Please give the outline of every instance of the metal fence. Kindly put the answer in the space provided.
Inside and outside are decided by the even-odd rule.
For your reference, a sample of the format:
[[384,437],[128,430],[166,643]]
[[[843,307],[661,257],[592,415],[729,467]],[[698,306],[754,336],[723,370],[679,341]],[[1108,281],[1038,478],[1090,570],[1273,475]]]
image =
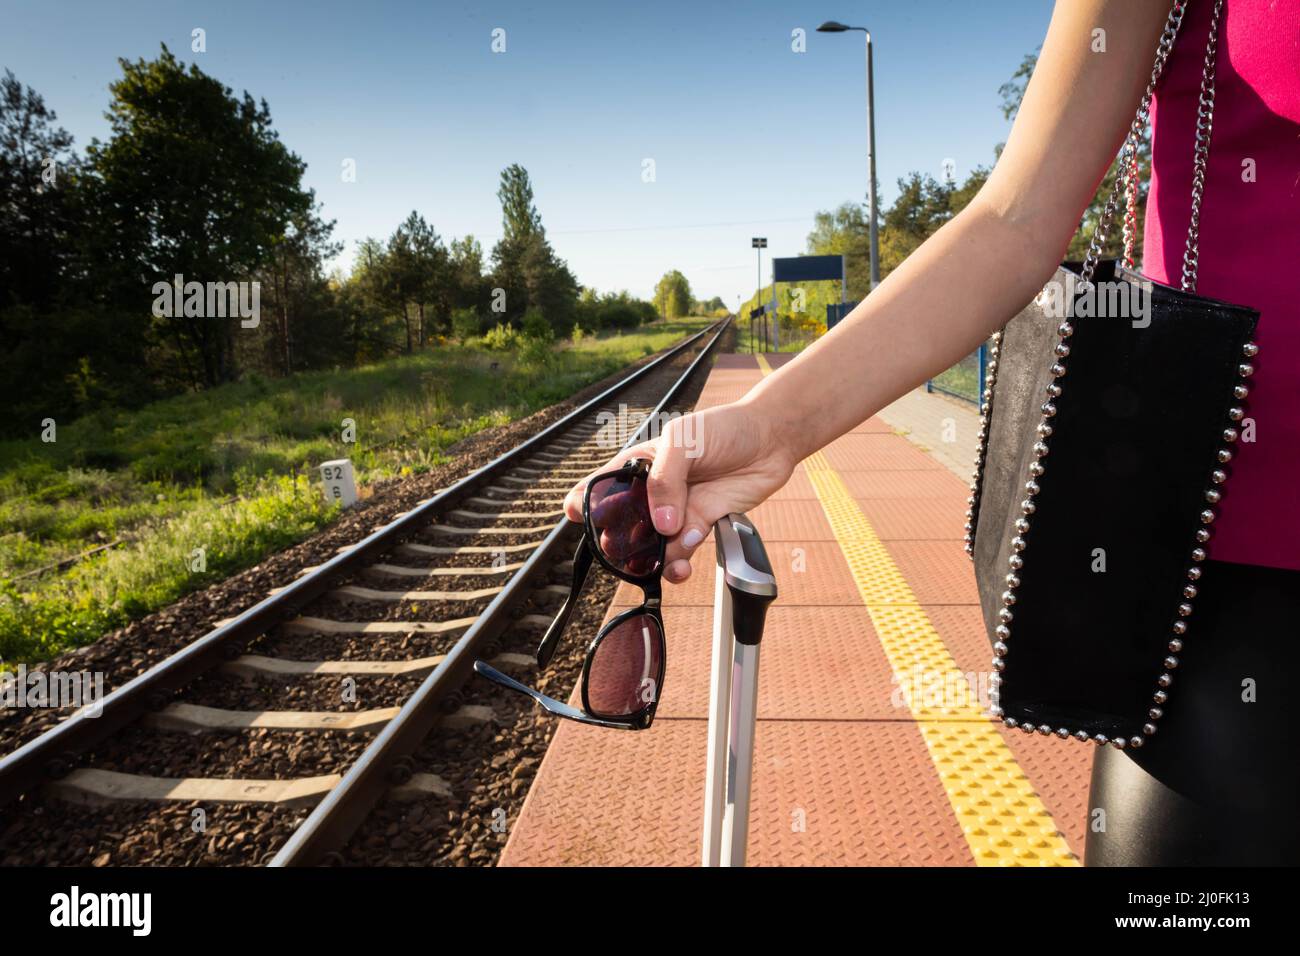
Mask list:
[[753,315],[740,323],[740,350],[751,352],[798,352],[810,345],[827,332],[822,324],[795,320],[792,316],[784,314]]
[[956,364],[928,381],[926,385],[927,392],[938,392],[979,405],[986,377],[989,343],[985,342],[974,352],[964,358]]

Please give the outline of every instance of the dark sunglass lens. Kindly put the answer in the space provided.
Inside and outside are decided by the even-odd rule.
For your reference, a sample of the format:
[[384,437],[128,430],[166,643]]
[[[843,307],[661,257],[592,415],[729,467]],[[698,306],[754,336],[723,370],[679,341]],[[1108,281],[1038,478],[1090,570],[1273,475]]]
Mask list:
[[591,484],[589,503],[592,523],[597,531],[597,545],[604,557],[621,572],[634,576],[645,576],[659,570],[661,539],[652,524],[645,479],[637,478],[605,478]]
[[602,637],[593,654],[588,671],[586,693],[589,709],[594,716],[623,717],[638,712],[657,699],[659,689],[657,685],[662,666],[663,640],[658,623],[651,615],[639,614],[625,620]]

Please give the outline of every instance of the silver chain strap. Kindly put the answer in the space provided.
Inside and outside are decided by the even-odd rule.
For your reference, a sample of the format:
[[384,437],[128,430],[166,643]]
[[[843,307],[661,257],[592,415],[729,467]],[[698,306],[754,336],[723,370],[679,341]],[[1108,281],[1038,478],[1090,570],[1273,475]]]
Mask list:
[[1224,0],[1216,0],[1209,30],[1197,115],[1191,214],[1183,264],[1181,287],[1184,292],[1195,292],[1199,259],[1199,230],[1201,207],[1206,175],[1212,128],[1215,98],[1215,72],[1219,23]]
[[[1091,282],[1122,194],[1126,197],[1126,213],[1123,225],[1124,252],[1123,259],[1126,266],[1132,268],[1137,229],[1138,146],[1148,126],[1151,101],[1181,26],[1188,0],[1174,0],[1159,41],[1150,79],[1120,153],[1116,178],[1093,233],[1081,272],[1083,282]],[[1210,31],[1198,118],[1195,160],[1199,179],[1194,179],[1192,221],[1184,264],[1183,289],[1190,291],[1195,288],[1196,254],[1193,250],[1198,240],[1199,218],[1214,101],[1214,60],[1217,48],[1217,31],[1223,0],[1216,0]]]
[[[1081,278],[1086,284],[1091,282],[1118,203],[1118,197],[1125,192],[1136,162],[1137,145],[1144,132],[1148,122],[1150,105],[1158,82],[1177,36],[1186,10],[1187,0],[1174,0],[1159,41],[1150,79],[1121,150],[1116,179],[1096,225],[1081,272]],[[1130,258],[1129,238],[1126,234],[1126,261]],[[1134,223],[1136,219],[1136,208],[1134,208]],[[1131,230],[1135,236],[1135,225]],[[1135,196],[1132,203],[1136,207]]]
[[1123,229],[1123,263],[1130,270],[1134,268],[1134,259],[1138,221],[1138,171],[1135,152],[1131,163],[1125,171],[1127,177],[1126,190],[1126,208]]

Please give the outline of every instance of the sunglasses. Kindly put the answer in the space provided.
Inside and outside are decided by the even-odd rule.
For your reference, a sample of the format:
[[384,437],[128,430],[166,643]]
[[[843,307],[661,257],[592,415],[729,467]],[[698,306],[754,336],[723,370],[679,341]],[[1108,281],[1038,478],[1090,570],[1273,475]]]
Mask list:
[[583,500],[583,533],[573,559],[573,579],[569,595],[542,639],[537,652],[538,668],[547,668],[567,626],[594,561],[615,576],[643,589],[642,605],[620,613],[601,628],[587,649],[581,676],[582,710],[551,698],[497,670],[482,660],[475,660],[474,671],[502,686],[530,697],[550,714],[590,725],[639,731],[651,726],[664,679],[666,655],[663,621],[660,609],[667,539],[656,531],[651,519],[647,488],[650,461],[635,458],[614,471],[598,474],[588,483]]

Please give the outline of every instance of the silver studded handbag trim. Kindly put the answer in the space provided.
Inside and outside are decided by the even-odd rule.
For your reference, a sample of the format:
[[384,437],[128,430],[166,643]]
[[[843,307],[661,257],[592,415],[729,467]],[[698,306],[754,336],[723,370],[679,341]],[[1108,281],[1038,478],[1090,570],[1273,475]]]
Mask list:
[[999,331],[992,335],[986,368],[980,407],[980,421],[977,439],[977,451],[967,504],[964,544],[967,555],[974,559],[975,532],[991,418],[992,402],[1003,332]]
[[[1156,683],[1156,687],[1141,735],[1111,739],[1103,734],[1090,735],[1087,731],[1021,722],[1004,715],[997,699],[1009,648],[1016,596],[1035,504],[1053,429],[1051,422],[1057,411],[1055,401],[1062,393],[1061,379],[1066,375],[1065,361],[1071,351],[1067,341],[1074,331],[1068,319],[1058,326],[1057,358],[1051,368],[1053,379],[1046,387],[1047,397],[1044,401],[1023,501],[1011,543],[1009,566],[993,647],[990,716],[1027,733],[1037,733],[1121,748],[1143,746],[1146,737],[1156,734],[1180,658],[1202,571],[1200,565],[1207,557],[1203,545],[1209,541],[1214,520],[1228,474],[1225,469],[1234,456],[1230,446],[1240,437],[1236,426],[1245,415],[1240,403],[1250,394],[1246,381],[1255,371],[1249,360],[1239,364],[1226,424],[1220,436],[1225,445],[1217,450],[1215,462],[1204,497],[1207,506],[1198,514],[1201,526],[1195,533],[1184,585],[1171,628],[1172,632]],[[992,406],[991,389],[985,395],[972,501],[976,501],[986,450],[987,422]],[[1243,346],[1244,359],[1253,359],[1260,349],[1251,341]],[[972,551],[973,533],[968,530],[967,552]]]

